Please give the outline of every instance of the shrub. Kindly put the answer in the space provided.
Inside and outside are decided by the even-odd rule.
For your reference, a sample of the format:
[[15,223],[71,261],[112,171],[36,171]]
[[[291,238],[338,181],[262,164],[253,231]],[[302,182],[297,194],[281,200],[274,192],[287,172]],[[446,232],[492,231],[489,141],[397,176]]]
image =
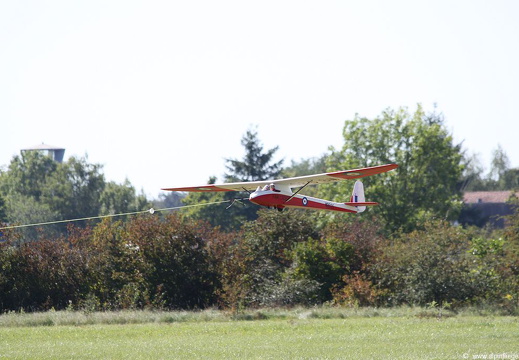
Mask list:
[[222,305],[237,309],[249,306],[259,306],[268,302],[286,302],[278,299],[297,298],[301,283],[293,279],[283,279],[285,272],[291,267],[292,261],[290,250],[299,243],[319,236],[316,230],[315,221],[309,213],[301,211],[289,211],[281,213],[267,210],[260,210],[258,219],[244,224],[242,231],[234,235],[234,241],[229,248],[229,252],[226,256],[224,271],[221,275],[222,286],[220,296]]
[[146,265],[143,271],[143,277],[148,289],[160,289],[160,292],[152,294],[153,299],[158,297],[169,308],[202,308],[212,305],[215,300],[216,287],[218,283],[214,267],[209,255],[207,246],[215,232],[203,223],[182,218],[176,215],[170,215],[162,219],[158,217],[144,217],[136,218],[127,224],[127,242],[135,244],[142,260]]
[[381,252],[374,266],[374,276],[376,287],[390,290],[392,303],[403,303],[423,305],[434,302],[440,304],[447,302],[468,303],[483,299],[486,294],[494,290],[495,278],[490,267],[476,260],[471,252],[471,240],[464,229],[440,221],[427,223],[424,229],[401,235],[395,239],[387,241],[382,247]]
[[302,280],[311,280],[321,284],[320,301],[326,301],[331,300],[331,290],[334,286],[338,286],[342,276],[350,273],[350,264],[353,257],[354,250],[352,245],[342,240],[331,238],[321,240],[307,239],[307,241],[296,244],[292,250],[293,268],[295,278]]
[[80,249],[70,247],[68,243],[62,240],[42,240],[37,242],[25,243],[18,246],[3,245],[0,251],[1,270],[0,283],[1,311],[23,309],[34,310],[63,309],[71,302],[77,302],[85,290],[85,280],[88,276],[88,266]]
[[353,307],[364,306],[379,306],[384,300],[387,294],[387,290],[376,289],[373,285],[371,281],[367,279],[365,274],[358,271],[356,271],[350,275],[344,275],[342,281],[345,285],[341,287],[336,285],[337,286],[332,287],[333,303],[340,305]]

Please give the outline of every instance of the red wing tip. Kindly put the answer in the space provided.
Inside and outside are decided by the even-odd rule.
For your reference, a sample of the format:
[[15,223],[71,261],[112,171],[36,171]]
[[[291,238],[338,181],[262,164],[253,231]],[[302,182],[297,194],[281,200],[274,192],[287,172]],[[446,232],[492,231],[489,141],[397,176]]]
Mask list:
[[384,164],[386,165],[381,165],[370,167],[350,170],[340,171],[329,173],[326,175],[333,177],[344,179],[354,179],[382,173],[390,171],[395,169],[399,166],[396,164]]
[[379,203],[375,202],[346,202],[345,205],[352,206],[368,206],[379,205]]

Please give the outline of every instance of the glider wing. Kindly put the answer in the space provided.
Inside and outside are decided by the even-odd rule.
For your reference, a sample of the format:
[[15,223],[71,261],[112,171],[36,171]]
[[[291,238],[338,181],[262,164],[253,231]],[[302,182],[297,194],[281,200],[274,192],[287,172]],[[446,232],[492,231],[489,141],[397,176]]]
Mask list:
[[304,186],[308,183],[313,184],[319,184],[339,181],[342,180],[351,180],[391,171],[399,166],[395,164],[387,164],[378,166],[349,170],[340,171],[327,173],[290,178],[274,181],[275,184],[286,185],[290,187],[297,187]]
[[211,184],[200,186],[185,187],[165,188],[161,190],[173,191],[190,192],[214,192],[237,191],[252,191],[256,190],[258,186],[263,186],[271,183],[274,181],[254,181],[252,182],[241,182],[218,184]]
[[161,190],[189,192],[248,191],[254,191],[258,186],[262,187],[268,184],[274,184],[284,186],[291,188],[305,186],[309,184],[317,184],[333,182],[343,180],[356,179],[386,172],[394,169],[399,166],[395,164],[388,164],[378,166],[349,170],[341,171],[312,175],[303,176],[274,180],[229,183],[219,184],[210,184],[201,186],[166,188]]

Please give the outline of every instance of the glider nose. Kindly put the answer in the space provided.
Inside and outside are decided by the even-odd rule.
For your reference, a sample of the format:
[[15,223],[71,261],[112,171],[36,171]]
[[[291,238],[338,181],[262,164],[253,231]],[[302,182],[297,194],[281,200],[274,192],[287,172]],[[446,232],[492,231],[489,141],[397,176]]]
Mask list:
[[261,188],[259,187],[258,186],[257,190],[251,193],[250,192],[249,199],[249,200],[253,200],[254,198],[258,196],[259,191],[261,191]]
[[260,191],[261,191],[261,187],[259,185],[256,190],[254,192],[250,193],[249,197],[249,201],[250,199],[251,201],[256,197],[257,197]]
[[252,192],[249,196],[249,200],[253,203],[257,203],[255,201],[255,199],[258,195],[258,190],[254,191],[256,192]]

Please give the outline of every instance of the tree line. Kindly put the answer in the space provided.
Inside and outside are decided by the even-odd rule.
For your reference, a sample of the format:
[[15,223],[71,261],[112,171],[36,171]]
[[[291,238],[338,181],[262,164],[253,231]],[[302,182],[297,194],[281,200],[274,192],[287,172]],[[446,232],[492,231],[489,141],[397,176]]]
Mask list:
[[[89,163],[86,158],[71,157],[65,163],[58,163],[48,156],[36,151],[26,151],[19,155],[13,157],[6,171],[0,171],[0,221],[12,224],[29,224],[59,220],[63,220],[137,211],[146,207],[149,203],[144,194],[137,194],[135,189],[128,180],[121,184],[105,180],[101,165]],[[41,231],[56,235],[65,230],[64,226],[55,225],[39,229]],[[28,240],[38,238],[35,229],[24,229],[24,237]]]
[[[486,174],[476,155],[470,154],[454,141],[452,135],[445,128],[443,115],[435,112],[427,113],[419,106],[413,114],[404,108],[384,110],[381,115],[373,119],[358,116],[345,122],[343,133],[344,145],[338,149],[331,147],[328,152],[319,157],[297,161],[283,167],[282,161],[274,162],[275,148],[264,151],[256,131],[249,130],[242,140],[245,151],[243,159],[226,159],[227,171],[222,181],[249,181],[312,174],[393,163],[400,165],[397,171],[361,179],[365,185],[367,199],[377,200],[381,205],[368,210],[383,220],[385,230],[389,233],[401,230],[407,232],[420,228],[429,219],[458,220],[463,209],[462,196],[464,191],[519,189],[519,170],[511,168],[507,155],[500,146],[495,150],[490,171]],[[209,208],[198,208],[188,211],[191,217],[208,220],[213,226],[220,226],[226,229],[238,229],[244,221],[256,219],[257,208],[235,206],[227,212],[216,212]],[[309,195],[340,202],[349,198],[353,185],[347,181],[304,188]],[[191,193],[183,200],[186,205],[245,197],[249,194],[223,193]],[[324,213],[315,215],[325,222],[337,215]],[[207,183],[215,183],[218,179],[210,177]]]
[[[294,210],[278,213],[247,204],[236,203],[227,210],[221,206],[191,208],[170,214],[147,214],[117,220],[90,221],[86,224],[3,231],[0,241],[0,311],[74,308],[87,310],[137,308],[193,309],[213,306],[236,309],[254,306],[283,306],[331,303],[352,306],[375,306],[445,304],[456,306],[482,303],[495,305],[510,313],[517,313],[519,286],[519,215],[517,211],[507,219],[507,228],[500,230],[468,228],[451,225],[461,212],[461,191],[470,188],[516,186],[517,173],[509,167],[505,152],[498,148],[490,174],[485,176],[444,127],[442,114],[424,112],[419,106],[413,114],[403,109],[388,109],[374,119],[357,117],[344,123],[344,146],[318,158],[302,160],[284,168],[281,160],[273,161],[277,148],[264,150],[254,129],[249,130],[241,140],[246,154],[242,159],[226,159],[227,171],[223,181],[260,180],[391,163],[399,164],[398,171],[365,178],[366,196],[382,204],[361,215],[354,215]],[[105,181],[100,166],[75,157],[60,165],[36,152],[14,157],[6,171],[0,172],[0,219],[9,223],[26,223],[142,210],[150,207],[150,201],[127,181],[123,185]],[[352,185],[349,181],[305,189],[305,193],[337,201],[348,199]],[[182,200],[186,205],[230,199],[241,196],[234,193],[191,193]],[[177,193],[159,198],[163,203],[180,201]]]
[[457,307],[478,304],[494,306],[509,314],[517,314],[519,285],[519,211],[509,218],[509,228],[489,236],[478,229],[465,229],[441,220],[427,221],[422,229],[385,236],[382,222],[374,217],[357,217],[346,224],[339,218],[321,227],[318,223],[319,219],[304,211],[277,212],[260,209],[257,220],[245,222],[241,230],[229,232],[177,213],[164,215],[150,214],[135,216],[125,221],[106,219],[99,223],[83,228],[70,226],[67,236],[47,238],[43,235],[38,241],[15,244],[17,233],[8,234],[10,240],[0,243],[0,311],[38,311],[52,309],[73,309],[87,311],[123,309],[200,309],[211,307],[238,310],[250,307],[312,305],[327,303],[346,306],[439,305]]

